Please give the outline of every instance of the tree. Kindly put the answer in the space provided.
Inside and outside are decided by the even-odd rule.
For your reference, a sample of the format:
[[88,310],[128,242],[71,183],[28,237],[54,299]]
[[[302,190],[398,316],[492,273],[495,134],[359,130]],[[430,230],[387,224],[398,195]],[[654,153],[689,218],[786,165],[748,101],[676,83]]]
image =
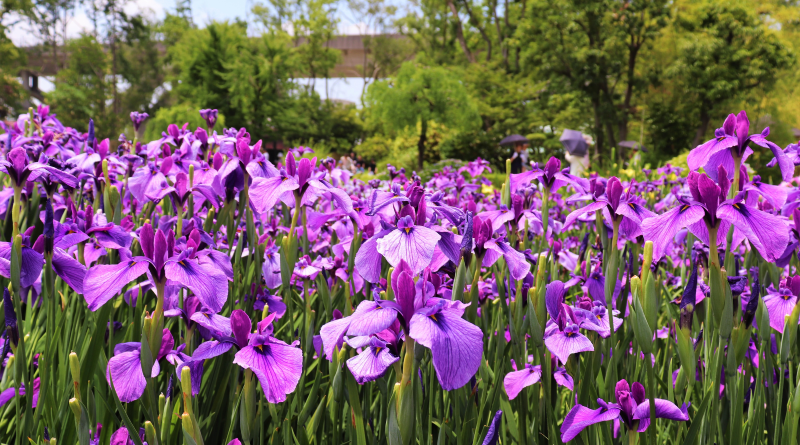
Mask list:
[[680,53],[676,61],[668,71],[668,75],[678,79],[683,91],[694,99],[699,118],[692,146],[696,146],[708,135],[710,122],[719,108],[726,104],[735,104],[755,89],[771,85],[777,78],[779,72],[795,64],[794,56],[770,29],[749,9],[742,6],[713,2],[688,9],[687,14],[681,14],[677,24],[681,29]]
[[389,129],[397,131],[409,126],[420,126],[419,138],[417,143],[418,155],[418,169],[423,170],[428,123],[434,122],[444,125],[451,129],[466,131],[476,127],[479,121],[479,114],[464,85],[453,75],[453,71],[440,67],[425,67],[411,62],[407,62],[402,65],[395,78],[374,83],[367,92],[367,103],[376,117],[382,120]]

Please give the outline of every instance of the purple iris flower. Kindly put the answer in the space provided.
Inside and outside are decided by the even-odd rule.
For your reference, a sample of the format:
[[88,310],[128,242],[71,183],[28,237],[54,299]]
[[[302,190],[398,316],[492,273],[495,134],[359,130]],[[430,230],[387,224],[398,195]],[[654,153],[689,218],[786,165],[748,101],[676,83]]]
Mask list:
[[724,168],[719,166],[719,184],[715,183],[708,175],[690,172],[687,181],[693,200],[683,200],[680,205],[661,215],[646,219],[642,224],[644,238],[654,242],[654,261],[660,259],[679,230],[686,227],[704,243],[709,244],[709,230],[716,230],[717,245],[724,245],[730,223],[735,227],[733,242],[731,248],[737,246],[744,237],[769,261],[774,261],[781,257],[789,241],[789,230],[784,220],[748,205],[745,192],[739,193],[731,200],[725,199],[731,185]]
[[132,195],[141,203],[159,200],[158,195],[167,183],[165,175],[171,170],[174,160],[170,157],[166,157],[161,162],[160,168],[153,162],[148,163],[144,168],[137,169],[135,173],[128,179],[129,189]]
[[350,197],[344,190],[334,187],[324,179],[325,172],[316,172],[316,158],[311,159],[303,158],[297,163],[293,153],[287,155],[285,168],[281,169],[278,175],[270,177],[255,177],[250,188],[250,198],[256,210],[261,213],[265,213],[281,200],[289,205],[294,205],[295,200],[290,198],[292,192],[298,197],[309,199],[312,196],[326,195],[348,214],[353,213],[352,201]]
[[395,294],[395,301],[373,300],[362,301],[351,316],[332,321],[324,325],[320,331],[326,356],[330,359],[334,349],[341,342],[345,335],[356,336],[371,336],[391,327],[399,318],[404,331],[412,339],[431,350],[435,370],[442,388],[448,391],[459,388],[466,384],[479,368],[482,354],[483,336],[481,329],[462,318],[467,304],[428,296],[428,286],[417,288],[412,278],[413,272],[410,266],[404,261],[400,261],[392,276],[392,284]]
[[48,164],[47,157],[42,157],[41,162],[37,162],[29,163],[24,149],[17,147],[8,152],[6,160],[0,161],[0,171],[7,173],[11,178],[14,186],[24,188],[28,181],[44,181],[60,183],[70,188],[75,188],[78,184],[78,180],[74,176]]
[[530,184],[533,180],[537,180],[551,193],[568,184],[579,184],[583,189],[589,185],[587,179],[578,178],[569,174],[569,168],[561,170],[561,162],[558,158],[552,157],[546,163],[544,168],[540,168],[536,164],[532,170],[525,172],[511,175],[511,193],[514,193],[520,187]]
[[457,173],[461,173],[466,170],[473,178],[482,175],[484,171],[486,171],[491,174],[492,170],[489,162],[479,157],[473,161],[467,163],[467,165],[459,168]]
[[[542,369],[541,365],[534,365],[527,363],[521,370],[517,370],[516,363],[512,361],[512,365],[515,371],[508,373],[504,378],[503,385],[510,401],[516,398],[523,389],[540,381],[542,373]],[[556,383],[561,386],[565,387],[572,391],[574,390],[574,380],[567,372],[565,368],[557,366],[557,358],[553,355],[552,360],[553,377]]]
[[347,340],[347,344],[355,349],[363,349],[358,355],[347,360],[347,365],[357,382],[361,384],[376,380],[383,376],[390,367],[399,360],[399,351],[398,347],[399,335],[399,323],[395,323],[392,327],[372,336],[359,336]]
[[130,113],[130,117],[134,127],[134,131],[138,134],[139,131],[142,125],[149,117],[148,113],[142,112],[137,112],[135,111]]
[[279,403],[286,400],[286,396],[294,391],[300,379],[303,369],[303,357],[302,352],[296,345],[297,341],[291,345],[272,337],[273,327],[272,322],[276,314],[272,314],[257,324],[257,332],[250,334],[251,324],[249,317],[242,311],[236,310],[236,315],[231,315],[231,326],[236,342],[240,349],[236,354],[233,362],[245,369],[250,369],[256,376],[261,384],[263,392],[269,403]]
[[208,252],[198,251],[197,236],[190,235],[184,251],[176,253],[174,235],[170,230],[166,235],[160,228],[154,233],[152,225],[148,223],[142,227],[139,237],[144,256],[130,257],[114,265],[97,265],[88,270],[84,282],[84,296],[91,310],[95,311],[113,297],[121,292],[126,285],[148,272],[155,283],[165,283],[170,280],[191,290],[207,308],[214,312],[221,310],[227,298],[228,289],[225,268],[220,268],[215,262],[226,261],[229,268],[230,261],[223,253],[224,261],[217,255],[213,256]]
[[265,254],[262,266],[262,275],[265,281],[265,284],[268,289],[273,289],[281,285],[282,281],[280,273],[280,258],[279,247],[275,245],[274,240],[270,238],[267,242],[265,250]]
[[726,174],[731,175],[735,172],[735,160],[743,161],[753,152],[749,147],[750,142],[771,150],[780,168],[783,180],[790,181],[794,172],[794,165],[792,161],[780,147],[766,139],[769,134],[769,127],[765,128],[760,134],[749,134],[750,128],[750,122],[745,111],[741,110],[738,115],[730,114],[725,121],[722,127],[715,130],[715,137],[692,150],[688,156],[687,161],[691,170],[698,171],[701,167],[714,179],[719,181],[718,170],[720,166],[724,167]]
[[604,210],[604,215],[612,221],[620,223],[620,232],[626,234],[628,238],[635,238],[641,234],[640,226],[643,220],[649,217],[655,216],[655,214],[643,206],[641,200],[633,194],[634,184],[629,185],[628,193],[624,193],[623,185],[617,177],[610,177],[607,182],[605,188],[599,181],[591,181],[589,187],[591,191],[590,198],[595,202],[578,208],[569,214],[564,222],[563,227],[568,228],[577,218],[597,210]]
[[198,111],[200,115],[206,122],[209,130],[213,130],[216,124],[218,117],[218,109],[202,109]]
[[400,218],[394,228],[390,226],[377,233],[361,245],[356,255],[355,262],[355,269],[366,281],[374,283],[380,281],[381,255],[393,266],[397,268],[402,260],[410,267],[413,275],[417,275],[430,265],[437,243],[441,240],[441,235],[433,230],[421,225],[416,225],[413,216],[407,215]]
[[[615,393],[617,403],[610,403],[598,398],[599,409],[593,410],[577,403],[567,415],[561,427],[561,440],[567,443],[577,436],[587,427],[604,421],[620,421],[626,425],[628,429],[642,432],[646,430],[650,423],[650,401],[646,398],[644,386],[637,382],[633,383],[632,388],[624,378],[616,384]],[[660,399],[655,399],[655,417],[678,421],[688,421],[688,405],[685,404],[680,408],[668,400]]]
[[178,172],[175,177],[174,185],[170,186],[165,178],[159,187],[150,186],[144,194],[150,200],[156,202],[162,200],[165,196],[169,196],[174,208],[183,210],[189,196],[196,195],[196,204],[202,205],[200,198],[209,202],[218,210],[219,204],[218,193],[212,185],[202,184],[197,184],[189,188],[189,178],[187,174],[183,172]]
[[789,277],[776,291],[771,285],[768,289],[767,294],[763,298],[764,303],[768,311],[770,322],[770,326],[777,331],[783,334],[786,322],[785,320],[790,314],[797,303],[800,295],[800,276]]
[[[577,318],[570,307],[564,304],[566,289],[561,281],[553,281],[546,286],[545,293],[546,308],[552,320],[545,329],[545,345],[552,354],[562,363],[566,363],[570,355],[581,352],[594,351],[593,344],[588,338],[579,332],[579,327],[577,323],[586,321]],[[590,317],[588,321],[594,323]]]
[[[121,402],[127,403],[137,400],[143,395],[147,385],[146,377],[143,373],[141,359],[141,342],[130,342],[117,344],[114,349],[114,355],[108,362],[106,377],[110,387],[112,383]],[[162,343],[154,363],[149,377],[156,377],[160,372],[159,360],[166,357],[167,353],[173,349],[174,341],[172,335],[168,329],[163,329]]]

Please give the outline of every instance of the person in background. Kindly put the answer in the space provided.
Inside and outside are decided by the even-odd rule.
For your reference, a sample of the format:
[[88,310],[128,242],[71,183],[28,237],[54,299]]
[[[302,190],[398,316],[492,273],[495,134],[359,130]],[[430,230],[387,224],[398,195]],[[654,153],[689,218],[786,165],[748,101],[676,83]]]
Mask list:
[[[570,164],[570,173],[576,176],[580,176],[588,169],[590,164],[589,155],[590,150],[587,149],[586,153],[582,156],[573,155],[565,151],[565,158]],[[583,137],[587,145],[591,147],[594,143],[591,135],[583,134]]]
[[528,163],[528,149],[527,151],[528,143],[517,143],[514,147],[514,153],[512,154],[511,171],[512,174],[515,174],[524,172]]

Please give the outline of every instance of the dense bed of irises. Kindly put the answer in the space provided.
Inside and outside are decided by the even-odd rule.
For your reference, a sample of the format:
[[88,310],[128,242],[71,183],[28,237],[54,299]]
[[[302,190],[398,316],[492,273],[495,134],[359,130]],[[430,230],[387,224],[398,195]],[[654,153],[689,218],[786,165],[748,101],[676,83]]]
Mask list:
[[[576,178],[555,157],[507,179],[498,190],[483,175],[492,169],[480,158],[459,168],[445,168],[428,181],[389,166],[386,179],[364,182],[300,146],[274,165],[244,128],[215,130],[216,110],[200,110],[207,128],[170,125],[157,141],[97,140],[92,121],[85,132],[63,126],[45,105],[3,126],[0,203],[0,272],[3,289],[2,377],[0,384],[0,442],[18,444],[360,444],[542,444],[568,442],[587,444],[797,444],[800,411],[797,329],[800,312],[800,190],[791,184],[799,158],[796,144],[783,149],[768,140],[768,129],[753,135],[745,111],[728,117],[713,139],[690,151],[687,171],[666,165],[635,180],[595,174]],[[744,163],[755,149],[775,158],[768,165],[783,184],[764,183]],[[134,129],[139,134],[147,114],[131,113]]]

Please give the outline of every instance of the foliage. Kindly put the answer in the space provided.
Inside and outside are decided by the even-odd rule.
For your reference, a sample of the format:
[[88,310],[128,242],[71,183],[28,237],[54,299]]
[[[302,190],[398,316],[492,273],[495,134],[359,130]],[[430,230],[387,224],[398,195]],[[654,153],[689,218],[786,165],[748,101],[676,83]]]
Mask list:
[[424,160],[435,159],[435,155],[426,154],[427,146],[426,142],[428,125],[433,122],[438,123],[456,131],[467,131],[476,126],[479,116],[472,100],[461,82],[454,77],[452,71],[438,67],[426,67],[410,62],[405,62],[392,80],[377,82],[370,87],[367,93],[366,105],[373,108],[374,118],[378,119],[391,131],[398,131],[408,127],[412,127],[419,123],[419,138],[417,144],[417,169],[422,170]]

